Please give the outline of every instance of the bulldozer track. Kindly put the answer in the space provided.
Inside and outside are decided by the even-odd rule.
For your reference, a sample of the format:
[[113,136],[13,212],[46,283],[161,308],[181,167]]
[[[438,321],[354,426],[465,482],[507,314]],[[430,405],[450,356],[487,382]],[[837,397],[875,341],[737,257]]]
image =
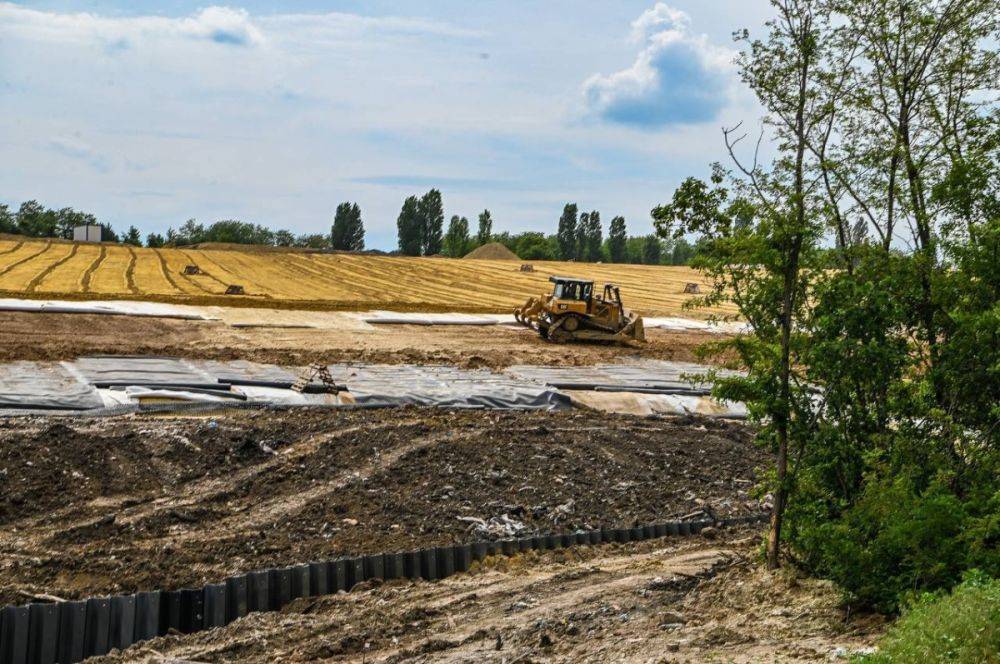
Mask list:
[[67,254],[38,273],[27,285],[25,291],[33,294],[46,277],[59,267],[74,257],[77,253],[79,248],[78,244],[74,243],[71,249]]
[[99,255],[85,270],[81,278],[81,285],[83,293],[89,293],[91,288],[91,282],[93,274],[98,269],[105,259],[107,254],[107,248],[102,244]]
[[50,249],[52,242],[50,241],[45,243],[43,247],[38,251],[23,258],[13,262],[2,269],[0,269],[0,276],[3,276],[15,268],[30,261],[46,252]]

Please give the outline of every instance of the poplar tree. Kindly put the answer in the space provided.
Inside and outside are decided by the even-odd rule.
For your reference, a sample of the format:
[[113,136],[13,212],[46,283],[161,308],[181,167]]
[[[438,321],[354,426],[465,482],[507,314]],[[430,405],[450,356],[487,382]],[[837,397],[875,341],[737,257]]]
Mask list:
[[490,211],[486,209],[478,215],[478,223],[477,242],[481,245],[487,244],[491,241],[492,233],[492,220]]
[[623,216],[617,216],[612,219],[609,229],[608,248],[609,258],[612,263],[622,263],[626,262],[626,250],[627,234],[625,220]]
[[568,261],[577,259],[577,248],[578,246],[576,232],[577,228],[577,215],[578,209],[576,204],[566,204],[559,220],[557,236],[557,241],[559,249],[559,256],[561,260]]
[[420,209],[420,200],[415,196],[410,196],[404,202],[397,220],[398,246],[401,253],[408,256],[420,256],[422,247],[422,219]]

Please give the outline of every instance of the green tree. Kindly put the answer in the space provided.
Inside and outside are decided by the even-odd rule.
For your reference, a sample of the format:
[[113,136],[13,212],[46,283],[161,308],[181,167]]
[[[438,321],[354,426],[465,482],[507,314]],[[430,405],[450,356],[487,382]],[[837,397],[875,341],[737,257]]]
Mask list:
[[274,242],[276,246],[283,247],[290,247],[295,245],[296,239],[293,233],[288,230],[282,229],[274,232]]
[[543,233],[537,232],[526,232],[515,236],[515,252],[521,258],[525,260],[553,260],[555,256],[552,249],[552,245]]
[[101,225],[101,242],[112,242],[117,243],[121,241],[120,237],[109,224],[103,223]]
[[789,450],[802,450],[810,441],[812,417],[810,394],[796,369],[803,344],[801,331],[807,321],[811,274],[816,274],[813,259],[823,225],[806,185],[809,137],[826,118],[828,106],[814,104],[817,73],[824,46],[822,36],[827,17],[822,6],[812,0],[775,0],[771,3],[778,15],[771,23],[767,40],[751,40],[744,34],[746,49],[738,60],[743,81],[752,89],[768,114],[768,126],[775,136],[781,153],[769,169],[755,159],[747,166],[736,154],[742,137],[738,128],[725,131],[726,146],[742,177],[735,182],[736,198],[722,185],[728,175],[719,167],[714,168],[711,185],[689,178],[675,193],[671,204],[654,209],[653,215],[658,231],[665,235],[699,234],[705,238],[705,249],[694,262],[715,281],[715,289],[701,301],[715,303],[730,299],[754,333],[728,344],[748,370],[746,377],[720,379],[717,385],[719,395],[746,401],[752,418],[760,424],[758,438],[775,451],[773,506],[767,544],[767,564],[772,569],[781,565],[782,529],[790,491]]
[[146,246],[150,248],[162,248],[165,244],[165,239],[161,234],[157,233],[149,233],[146,238]]
[[65,239],[71,239],[73,236],[73,230],[76,226],[85,225],[97,225],[98,223],[94,215],[77,211],[71,208],[67,207],[54,212],[55,216],[55,220],[54,237],[59,237]]
[[398,247],[401,253],[408,256],[420,256],[422,248],[422,227],[423,223],[420,208],[420,200],[415,196],[410,196],[404,202],[397,220]]
[[331,233],[330,243],[332,248],[340,250],[359,251],[364,248],[364,231],[360,208],[357,203],[344,202],[337,207]]
[[576,204],[566,204],[559,221],[557,234],[559,249],[559,259],[566,261],[576,260],[578,256],[577,225],[578,225],[578,209]]
[[142,240],[140,232],[134,225],[130,225],[122,239],[122,243],[134,246],[142,246]]
[[206,233],[203,225],[198,223],[193,218],[187,220],[176,232],[172,228],[168,229],[167,236],[169,242],[176,246],[183,246],[195,244],[206,241],[205,237]]
[[47,209],[36,200],[22,202],[16,215],[16,224],[19,233],[31,237],[57,237],[57,225],[58,221],[55,211]]
[[7,233],[12,234],[17,232],[17,227],[15,217],[10,211],[9,207],[5,204],[0,204],[0,233]]
[[443,242],[445,256],[460,258],[466,254],[471,240],[469,233],[469,221],[464,217],[453,215]]
[[330,235],[321,233],[315,233],[313,234],[305,234],[295,237],[294,246],[299,247],[304,247],[314,249],[323,249],[330,248]]
[[627,259],[626,247],[627,235],[625,220],[623,216],[617,216],[612,219],[609,229],[609,235],[607,243],[609,258],[612,263],[624,263]]
[[674,238],[670,259],[670,265],[689,265],[695,254],[695,247],[683,237]]
[[493,224],[490,210],[486,209],[479,214],[478,221],[477,244],[482,245],[486,244],[491,241]]
[[655,235],[649,235],[644,238],[642,250],[642,263],[649,265],[656,265],[660,263],[662,247],[661,240]]
[[579,258],[588,262],[596,262],[602,260],[602,254],[601,250],[603,241],[600,214],[597,210],[581,215],[578,227]]
[[443,242],[443,232],[444,216],[442,196],[440,190],[432,189],[420,199],[419,206],[421,237],[421,248],[424,255],[436,255],[441,253]]
[[590,212],[584,212],[580,214],[576,228],[575,237],[574,260],[582,261],[586,261],[587,244],[588,232],[590,228]]

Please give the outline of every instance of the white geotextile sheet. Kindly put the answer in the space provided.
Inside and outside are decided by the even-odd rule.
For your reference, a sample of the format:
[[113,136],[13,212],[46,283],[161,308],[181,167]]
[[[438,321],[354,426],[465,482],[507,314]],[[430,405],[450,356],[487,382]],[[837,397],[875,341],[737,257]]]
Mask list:
[[128,301],[76,301],[54,300],[35,300],[11,298],[0,298],[0,311],[48,313],[66,313],[112,315],[124,315],[144,317],[176,318],[198,320],[209,320],[213,318],[193,307],[152,302]]
[[[585,389],[601,391],[657,391],[683,394],[708,395],[713,387],[707,378],[693,382],[689,380],[704,376],[713,368],[703,365],[690,363],[655,360],[637,360],[637,361],[585,366],[569,366],[563,367],[528,365],[515,365],[507,368],[505,372],[515,378],[548,385],[561,389]],[[716,370],[720,376],[733,375],[730,371]]]
[[698,331],[722,334],[740,334],[748,331],[747,323],[737,322],[714,322],[676,317],[647,317],[643,316],[644,327],[680,331]]
[[708,397],[672,394],[651,394],[620,392],[566,391],[573,403],[604,412],[642,416],[657,415],[683,415],[692,414],[729,419],[744,419],[748,416],[745,404],[738,402],[722,402]]
[[509,318],[513,323],[513,316],[453,313],[427,313],[380,311],[372,311],[361,315],[361,320],[369,324],[398,324],[421,325],[457,325],[486,326],[495,325],[501,322],[499,318]]
[[568,399],[556,390],[534,382],[515,378],[486,369],[466,369],[442,365],[409,365],[338,364],[328,366],[334,382],[347,386],[356,403],[360,405],[421,405],[509,409],[553,409],[568,407]]

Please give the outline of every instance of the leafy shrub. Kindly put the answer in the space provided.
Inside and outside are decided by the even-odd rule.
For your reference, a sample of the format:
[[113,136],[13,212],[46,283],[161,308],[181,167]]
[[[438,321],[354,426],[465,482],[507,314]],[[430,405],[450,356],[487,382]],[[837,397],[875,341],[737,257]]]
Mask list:
[[914,662],[929,664],[944,662],[959,664],[975,664],[1000,661],[1000,581],[981,574],[972,574],[948,596],[925,594],[917,599],[883,639],[877,653],[858,660],[864,664],[900,664]]
[[922,494],[915,491],[912,482],[905,478],[869,483],[860,499],[836,520],[819,519],[815,514],[793,513],[791,521],[798,524],[793,536],[797,550],[803,554],[806,566],[819,575],[832,579],[845,589],[849,602],[891,613],[898,609],[900,599],[915,592],[948,588],[959,581],[964,571],[975,564],[994,573],[1000,563],[995,543],[998,528],[1000,499],[994,499],[983,505],[970,500],[963,501],[943,487],[935,485]]

